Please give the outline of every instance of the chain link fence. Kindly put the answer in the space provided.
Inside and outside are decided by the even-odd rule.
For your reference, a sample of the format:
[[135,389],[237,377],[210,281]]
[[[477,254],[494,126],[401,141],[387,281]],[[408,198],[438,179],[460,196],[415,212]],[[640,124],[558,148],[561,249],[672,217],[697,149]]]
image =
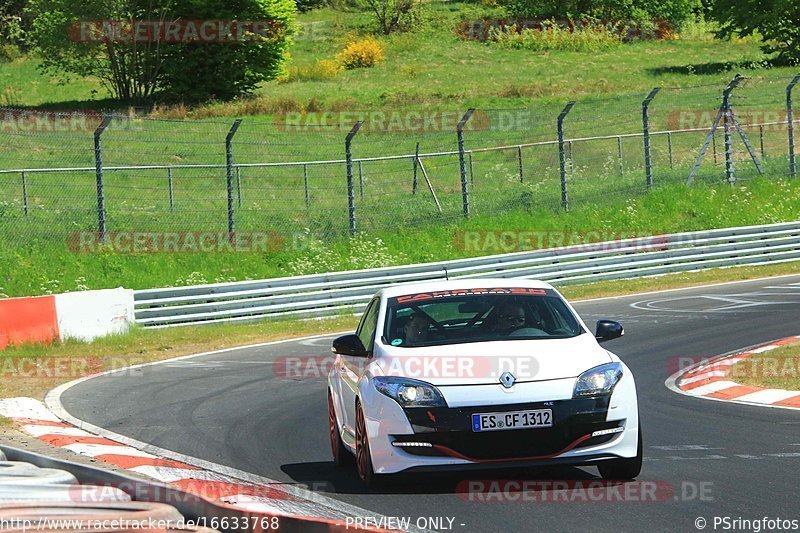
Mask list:
[[798,119],[793,114],[791,94],[799,78],[737,78],[728,84],[658,89],[642,94],[567,102],[516,109],[481,109],[431,113],[404,109],[347,120],[348,113],[309,114],[268,123],[255,120],[164,120],[131,115],[0,109],[0,230],[5,243],[68,238],[77,232],[96,232],[101,239],[111,232],[219,231],[234,239],[237,232],[271,231],[286,235],[308,232],[323,238],[452,222],[471,217],[538,208],[569,209],[614,197],[636,197],[652,187],[673,183],[736,183],[763,174],[773,177],[797,175],[794,146]]

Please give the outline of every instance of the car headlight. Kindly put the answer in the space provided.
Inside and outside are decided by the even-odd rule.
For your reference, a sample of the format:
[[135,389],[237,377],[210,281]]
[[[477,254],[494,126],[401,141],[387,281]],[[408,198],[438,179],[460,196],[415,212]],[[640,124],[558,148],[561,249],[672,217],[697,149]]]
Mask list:
[[375,377],[374,382],[376,389],[383,394],[391,398],[404,407],[447,407],[446,403],[443,397],[436,387],[427,383],[409,378],[395,377]]
[[615,362],[601,365],[593,368],[585,372],[578,377],[574,390],[573,398],[609,394],[610,394],[623,375],[622,364]]

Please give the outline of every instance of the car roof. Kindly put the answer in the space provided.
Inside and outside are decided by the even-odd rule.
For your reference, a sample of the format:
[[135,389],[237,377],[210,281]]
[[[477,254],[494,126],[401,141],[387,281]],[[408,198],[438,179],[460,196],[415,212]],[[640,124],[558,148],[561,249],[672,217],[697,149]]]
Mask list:
[[528,288],[553,289],[551,285],[543,281],[522,279],[486,278],[476,279],[436,280],[420,282],[398,284],[382,289],[378,294],[383,298],[388,298],[419,293],[460,289],[493,288]]

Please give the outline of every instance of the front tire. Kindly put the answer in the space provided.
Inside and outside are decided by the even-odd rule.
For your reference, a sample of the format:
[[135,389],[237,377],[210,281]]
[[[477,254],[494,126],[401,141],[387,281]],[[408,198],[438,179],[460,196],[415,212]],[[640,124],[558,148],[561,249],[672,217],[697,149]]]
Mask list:
[[356,427],[355,431],[356,443],[356,464],[359,477],[368,488],[376,488],[380,486],[382,481],[383,476],[375,473],[373,467],[363,411],[359,403],[356,403]]
[[345,446],[342,440],[338,427],[332,395],[329,390],[328,395],[329,419],[329,436],[333,460],[334,464],[338,467],[346,466],[352,463],[353,456]]
[[637,455],[633,458],[627,459],[616,459],[603,461],[598,464],[598,469],[600,474],[604,479],[613,480],[631,480],[636,478],[640,473],[642,468],[643,454],[643,442],[642,437],[641,424],[639,424],[638,431]]

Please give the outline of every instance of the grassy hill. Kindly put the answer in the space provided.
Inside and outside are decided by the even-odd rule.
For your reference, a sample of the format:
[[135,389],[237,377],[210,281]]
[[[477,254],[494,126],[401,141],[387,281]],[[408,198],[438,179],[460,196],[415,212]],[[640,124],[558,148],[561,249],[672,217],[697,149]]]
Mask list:
[[[106,171],[107,218],[111,230],[162,231],[227,230],[224,137],[234,117],[246,117],[233,145],[237,163],[292,162],[344,158],[344,131],[288,133],[269,123],[285,111],[341,112],[436,109],[460,113],[470,106],[485,111],[527,107],[529,122],[507,129],[466,132],[468,150],[509,144],[510,150],[471,153],[470,176],[473,214],[469,220],[462,218],[458,160],[454,155],[425,158],[425,165],[442,208],[440,213],[420,174],[417,193],[412,195],[413,161],[365,162],[355,201],[360,237],[348,239],[344,164],[241,168],[242,204],[235,207],[239,231],[272,231],[282,234],[285,246],[269,253],[122,254],[114,253],[73,253],[65,244],[70,234],[97,227],[92,130],[55,134],[13,134],[0,129],[0,169],[87,167],[90,171],[26,174],[27,214],[23,211],[21,172],[0,175],[0,293],[11,296],[123,285],[132,288],[247,279],[498,253],[503,249],[468,250],[458,240],[465,230],[558,231],[650,234],[796,219],[800,203],[800,184],[782,178],[787,174],[785,129],[769,128],[760,144],[757,130],[748,130],[768,175],[758,179],[740,143],[736,144],[737,188],[724,183],[722,147],[709,153],[696,185],[684,184],[705,132],[653,137],[654,189],[646,189],[641,137],[614,137],[641,132],[641,100],[653,86],[666,87],[653,105],[653,130],[675,129],[674,116],[684,110],[714,114],[722,88],[736,71],[759,79],[737,93],[742,109],[781,110],[785,79],[796,72],[788,67],[772,67],[755,40],[716,41],[702,24],[693,24],[671,40],[625,44],[613,50],[588,53],[505,49],[457,38],[454,28],[461,19],[503,15],[496,9],[469,4],[434,2],[414,31],[382,37],[387,59],[372,68],[326,73],[317,62],[334,58],[349,35],[373,32],[369,13],[326,8],[300,15],[301,27],[285,77],[265,84],[252,96],[232,102],[211,102],[193,107],[176,105],[154,109],[151,116],[179,122],[134,119],[132,129],[110,129],[104,136],[104,165],[216,165],[211,168]],[[97,80],[79,79],[63,84],[37,70],[37,57],[28,56],[0,65],[0,105],[44,109],[125,109],[112,101]],[[448,132],[362,133],[353,141],[355,158],[413,153],[418,141],[423,153],[455,150],[455,134]],[[568,139],[611,134],[606,140],[570,143],[568,158],[570,212],[561,210],[558,151],[552,143],[517,150],[517,144],[553,141],[557,113],[571,98],[579,101],[565,124]],[[168,192],[167,178],[174,181],[174,202]],[[489,111],[483,117],[497,118],[502,111]]]

